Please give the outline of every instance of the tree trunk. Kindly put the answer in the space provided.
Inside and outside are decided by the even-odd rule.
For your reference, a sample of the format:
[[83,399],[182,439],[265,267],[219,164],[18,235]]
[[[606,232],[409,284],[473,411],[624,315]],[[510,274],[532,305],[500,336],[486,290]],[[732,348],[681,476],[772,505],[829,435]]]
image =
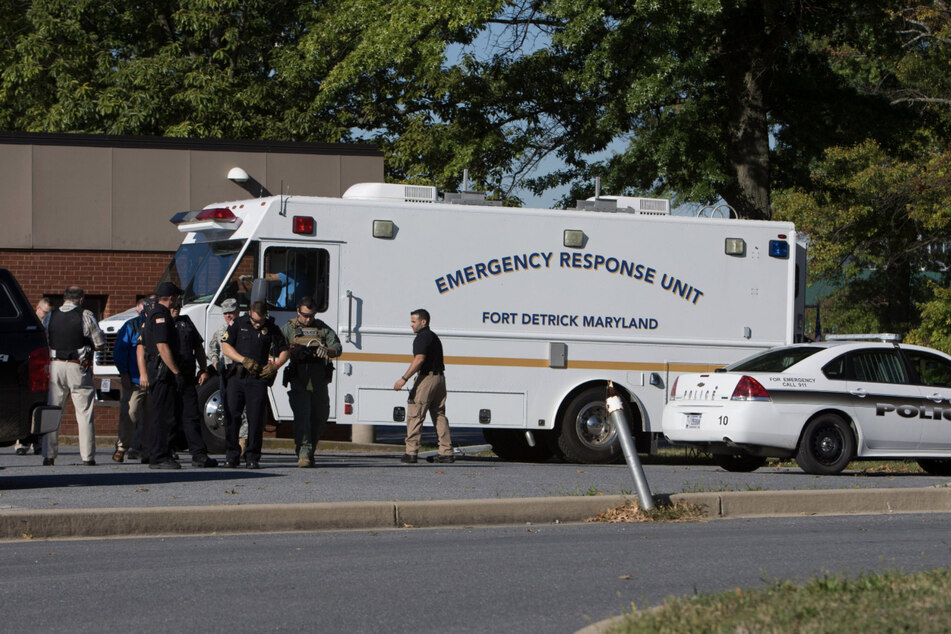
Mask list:
[[746,7],[732,17],[727,39],[730,46],[735,46],[726,57],[725,72],[727,99],[730,104],[730,117],[725,132],[728,169],[732,178],[720,194],[737,212],[741,218],[766,219],[771,218],[769,173],[770,161],[766,90],[771,66],[768,17],[773,14],[775,8],[769,0],[762,2],[751,0]]

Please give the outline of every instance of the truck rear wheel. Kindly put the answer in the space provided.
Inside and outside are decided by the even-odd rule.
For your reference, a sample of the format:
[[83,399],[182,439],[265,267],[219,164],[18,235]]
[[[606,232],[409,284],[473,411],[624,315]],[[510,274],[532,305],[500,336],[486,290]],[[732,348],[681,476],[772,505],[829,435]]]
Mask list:
[[541,437],[543,432],[533,432],[537,441],[534,447],[530,446],[525,436],[524,430],[512,429],[483,429],[483,435],[487,443],[491,445],[493,450],[499,458],[510,461],[531,462],[542,462],[552,457],[554,454],[545,438]]
[[226,451],[224,407],[219,389],[219,377],[213,376],[197,389],[199,407],[201,412],[202,434],[209,454],[224,454]]
[[[558,432],[558,446],[566,461],[580,463],[612,463],[621,459],[622,452],[614,424],[609,419],[606,404],[606,390],[604,386],[588,388],[573,398],[565,410]],[[624,400],[624,411],[628,421],[632,421],[630,404]]]

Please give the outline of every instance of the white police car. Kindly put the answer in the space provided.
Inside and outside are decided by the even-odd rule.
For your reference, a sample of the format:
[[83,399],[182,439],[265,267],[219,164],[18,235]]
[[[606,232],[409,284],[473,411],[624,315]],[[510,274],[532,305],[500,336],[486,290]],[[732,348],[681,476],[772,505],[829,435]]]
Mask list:
[[718,465],[729,471],[752,471],[763,465],[768,457],[793,457],[805,472],[815,474],[837,474],[854,458],[916,458],[923,470],[936,475],[951,475],[951,356],[925,347],[899,344],[895,335],[875,335],[880,341],[831,341],[801,344],[770,349],[711,373],[680,375],[674,382],[663,416],[663,433],[671,442],[693,446],[712,453]]

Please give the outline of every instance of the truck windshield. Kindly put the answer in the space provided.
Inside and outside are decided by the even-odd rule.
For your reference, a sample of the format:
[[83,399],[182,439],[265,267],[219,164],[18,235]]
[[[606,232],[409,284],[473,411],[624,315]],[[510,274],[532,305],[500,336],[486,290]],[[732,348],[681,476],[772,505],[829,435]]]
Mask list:
[[806,358],[824,349],[818,346],[797,346],[785,348],[772,349],[748,358],[739,361],[725,368],[724,371],[735,372],[782,372]]
[[210,301],[221,285],[239,252],[244,244],[243,240],[222,241],[224,242],[184,244],[180,246],[159,282],[169,281],[174,283],[184,291],[183,303],[206,303]]

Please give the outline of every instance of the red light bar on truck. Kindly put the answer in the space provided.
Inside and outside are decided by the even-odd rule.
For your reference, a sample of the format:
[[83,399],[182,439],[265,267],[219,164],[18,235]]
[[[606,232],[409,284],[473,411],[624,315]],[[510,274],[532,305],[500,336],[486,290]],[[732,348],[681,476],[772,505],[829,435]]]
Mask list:
[[202,210],[181,212],[174,215],[170,220],[181,232],[204,231],[233,231],[241,225],[241,219],[236,217],[229,208],[208,208]]
[[315,221],[313,217],[305,216],[293,216],[292,223],[292,229],[293,233],[303,235],[313,235],[315,228]]

